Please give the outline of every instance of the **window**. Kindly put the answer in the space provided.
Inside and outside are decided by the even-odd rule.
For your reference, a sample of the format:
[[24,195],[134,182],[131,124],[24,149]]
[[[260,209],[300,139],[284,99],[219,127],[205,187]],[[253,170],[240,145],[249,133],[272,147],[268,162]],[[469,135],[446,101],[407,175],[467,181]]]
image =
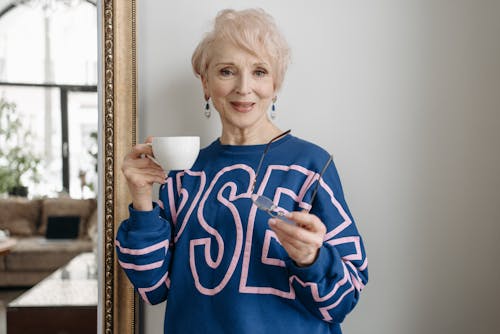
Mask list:
[[53,196],[61,192],[67,192],[71,197],[80,198],[94,197],[97,184],[96,160],[97,146],[97,15],[95,2],[80,0],[42,0],[20,1],[8,1],[0,11],[0,97],[17,105],[16,110],[23,117],[25,126],[32,132],[34,139],[31,147],[41,159],[40,170],[40,179],[37,183],[29,179],[22,180],[29,189],[30,196]]

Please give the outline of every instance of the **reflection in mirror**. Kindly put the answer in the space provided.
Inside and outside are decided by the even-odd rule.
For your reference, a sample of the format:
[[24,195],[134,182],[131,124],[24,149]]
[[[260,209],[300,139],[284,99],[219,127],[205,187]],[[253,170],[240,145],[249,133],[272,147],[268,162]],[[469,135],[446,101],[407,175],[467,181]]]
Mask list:
[[[96,2],[88,0],[62,1],[41,1],[0,0],[0,209],[2,213],[0,220],[0,333],[26,333],[31,331],[80,333],[82,329],[74,326],[84,322],[95,330],[97,324],[97,269],[96,260],[97,238],[97,134],[98,130],[97,99],[97,17]],[[55,326],[46,321],[62,316],[69,321],[60,323]]]

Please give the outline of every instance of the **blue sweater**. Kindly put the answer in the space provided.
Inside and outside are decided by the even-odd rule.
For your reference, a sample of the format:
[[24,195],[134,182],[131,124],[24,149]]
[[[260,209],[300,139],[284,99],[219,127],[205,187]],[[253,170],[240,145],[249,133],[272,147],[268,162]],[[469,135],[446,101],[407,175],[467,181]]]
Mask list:
[[158,201],[151,212],[139,212],[130,207],[130,217],[121,224],[116,237],[116,246],[119,262],[140,295],[147,303],[156,304],[168,299],[164,325],[164,333],[273,333],[341,333],[340,324],[357,303],[361,291],[368,279],[367,262],[363,243],[345,201],[340,181],[334,163],[330,164],[322,179],[312,207],[309,202],[320,172],[329,157],[328,153],[319,147],[290,135],[271,144],[260,170],[254,192],[269,197],[283,211],[300,211],[307,208],[326,225],[327,232],[317,260],[309,267],[297,267],[287,254],[268,225],[269,215],[252,204],[250,192],[256,169],[266,145],[234,146],[222,144],[217,140],[201,151],[191,170],[171,172],[166,183],[161,187]]

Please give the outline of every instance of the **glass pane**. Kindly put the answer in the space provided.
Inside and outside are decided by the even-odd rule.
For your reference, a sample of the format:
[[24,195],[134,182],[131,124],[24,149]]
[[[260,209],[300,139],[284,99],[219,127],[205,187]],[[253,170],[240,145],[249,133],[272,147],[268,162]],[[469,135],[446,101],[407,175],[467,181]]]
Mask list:
[[96,197],[97,185],[97,133],[98,127],[97,92],[70,92],[68,95],[68,121],[69,143],[70,186],[70,196],[74,198],[91,198]]
[[[23,184],[29,188],[29,197],[49,195],[53,196],[62,190],[62,168],[61,145],[61,130],[60,99],[58,89],[50,88],[0,86],[0,96],[8,102],[16,104],[16,112],[22,120],[22,129],[19,133],[24,132],[24,130],[31,132],[32,138],[24,144],[24,149],[31,151],[41,159],[38,166],[39,176],[39,181],[37,182],[30,177],[33,174],[29,172],[22,176],[21,180]],[[13,146],[5,142],[1,144],[1,149],[5,150]]]
[[51,2],[46,10],[32,2],[21,4],[8,12],[0,18],[0,81],[34,83],[83,84],[95,85],[97,81],[97,12],[95,6],[85,1],[74,1],[65,5],[63,2]]
[[44,53],[45,45],[43,17],[38,11],[31,9],[21,10],[16,7],[4,15],[0,21],[0,81],[41,83],[45,81],[44,72]]
[[86,2],[82,1],[71,7],[65,7],[60,10],[55,11],[51,18],[51,32],[50,36],[51,52],[51,56],[54,66],[54,82],[61,83],[97,85],[97,14],[96,7]]

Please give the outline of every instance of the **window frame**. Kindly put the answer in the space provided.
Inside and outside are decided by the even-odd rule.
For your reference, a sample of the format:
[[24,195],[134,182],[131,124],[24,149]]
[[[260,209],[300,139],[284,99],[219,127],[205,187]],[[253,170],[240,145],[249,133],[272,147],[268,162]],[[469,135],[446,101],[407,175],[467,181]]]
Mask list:
[[68,112],[68,94],[71,92],[93,92],[97,93],[97,85],[77,85],[55,84],[39,84],[33,83],[11,82],[0,81],[0,87],[6,86],[13,87],[45,88],[54,88],[58,89],[60,98],[61,133],[61,141],[62,173],[62,191],[69,193],[70,189],[70,169],[69,165],[70,155],[69,149]]

